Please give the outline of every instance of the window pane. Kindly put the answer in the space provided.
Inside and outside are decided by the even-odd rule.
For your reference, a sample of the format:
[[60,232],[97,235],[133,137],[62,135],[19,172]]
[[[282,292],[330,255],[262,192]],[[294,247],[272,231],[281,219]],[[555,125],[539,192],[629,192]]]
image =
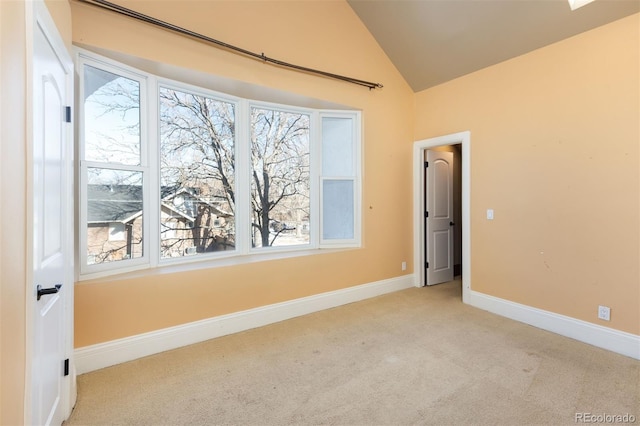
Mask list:
[[161,178],[161,256],[166,258],[235,249],[235,111],[234,104],[167,88],[160,88]]
[[111,162],[129,165],[140,165],[140,86],[138,82],[118,75],[89,66],[84,66],[84,115],[85,159],[90,161]]
[[309,168],[309,115],[257,108],[251,108],[251,115],[251,233],[252,247],[280,246],[309,244],[310,199],[309,194],[310,185]]
[[322,189],[323,213],[323,223],[322,229],[323,239],[354,239],[354,184],[353,180],[324,180]]
[[354,176],[353,131],[353,119],[348,118],[322,117],[322,175],[338,177]]
[[143,181],[141,172],[93,168],[88,168],[87,193],[87,264],[104,263],[142,257],[143,253],[143,217],[142,213],[143,203]]

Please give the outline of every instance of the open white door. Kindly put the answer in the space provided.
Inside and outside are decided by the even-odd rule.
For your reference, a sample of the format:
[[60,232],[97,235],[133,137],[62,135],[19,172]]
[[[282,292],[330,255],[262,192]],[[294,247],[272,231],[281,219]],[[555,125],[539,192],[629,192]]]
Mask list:
[[453,153],[449,152],[426,150],[426,192],[425,196],[426,246],[426,285],[433,285],[453,280],[454,274],[454,239],[453,228],[454,224],[453,201]]
[[72,134],[70,106],[72,102],[73,74],[73,65],[60,36],[44,4],[37,0],[33,5],[32,97],[31,102],[33,197],[33,245],[32,304],[31,397],[31,423],[37,425],[60,425],[70,413],[72,387],[69,362],[72,336],[72,322],[71,318],[73,283],[73,213],[72,209],[73,189]]

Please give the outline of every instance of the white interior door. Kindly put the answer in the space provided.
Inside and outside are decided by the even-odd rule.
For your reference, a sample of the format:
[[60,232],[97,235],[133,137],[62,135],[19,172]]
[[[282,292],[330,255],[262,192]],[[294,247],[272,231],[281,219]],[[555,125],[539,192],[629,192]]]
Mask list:
[[39,2],[34,2],[33,41],[32,121],[33,139],[32,153],[33,157],[33,269],[32,295],[34,305],[32,326],[33,340],[31,366],[31,424],[51,424],[60,425],[69,413],[69,368],[68,364],[71,328],[69,313],[73,281],[72,221],[72,164],[70,110],[66,107],[72,104],[72,63],[45,6]]
[[426,211],[425,217],[426,225],[426,285],[433,285],[453,280],[454,274],[454,237],[453,228],[454,224],[453,201],[453,153],[449,152],[426,150],[426,157],[427,165],[426,170]]

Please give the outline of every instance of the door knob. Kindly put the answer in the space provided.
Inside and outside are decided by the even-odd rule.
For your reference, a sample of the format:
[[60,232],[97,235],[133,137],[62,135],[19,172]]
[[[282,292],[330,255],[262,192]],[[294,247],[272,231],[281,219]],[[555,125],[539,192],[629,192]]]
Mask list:
[[450,221],[450,226],[454,226],[454,222],[452,221]]
[[43,295],[55,294],[59,292],[59,291],[62,286],[62,284],[56,284],[53,288],[49,288],[43,289],[41,285],[37,285],[37,300],[39,301]]

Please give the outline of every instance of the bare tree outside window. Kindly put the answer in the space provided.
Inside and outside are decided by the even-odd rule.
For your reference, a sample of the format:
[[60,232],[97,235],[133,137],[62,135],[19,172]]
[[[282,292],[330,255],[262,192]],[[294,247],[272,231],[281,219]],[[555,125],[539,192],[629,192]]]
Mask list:
[[[160,254],[163,259],[236,249],[236,230],[237,174],[236,103],[183,90],[160,86],[158,90],[159,122],[159,190]],[[143,214],[148,207],[143,203],[147,166],[142,162],[143,148],[149,142],[144,128],[141,95],[143,81],[133,74],[112,72],[85,64],[83,69],[84,119],[83,159],[85,163],[87,265],[143,257]],[[308,245],[310,232],[309,114],[267,108],[251,107],[248,120],[250,140],[244,141],[250,149],[250,158],[244,159],[248,180],[241,196],[250,206],[250,247]]]
[[84,159],[90,161],[128,165],[140,165],[140,82],[112,73],[89,66],[84,67]]
[[177,257],[191,254],[235,249],[235,106],[231,103],[168,88],[160,88],[160,112],[161,196],[162,200],[161,223],[161,257]]
[[[161,150],[161,190],[163,202],[163,216],[161,234],[163,257],[170,257],[232,249],[235,244],[235,213],[236,199],[235,176],[235,104],[199,95],[162,87],[160,91]],[[309,115],[253,108],[251,124],[252,143],[251,148],[252,168],[251,173],[252,247],[309,244]]]
[[252,247],[261,247],[309,244],[309,231],[310,203],[309,196],[310,182],[309,159],[309,116],[304,114],[257,108],[251,108],[251,163]]

